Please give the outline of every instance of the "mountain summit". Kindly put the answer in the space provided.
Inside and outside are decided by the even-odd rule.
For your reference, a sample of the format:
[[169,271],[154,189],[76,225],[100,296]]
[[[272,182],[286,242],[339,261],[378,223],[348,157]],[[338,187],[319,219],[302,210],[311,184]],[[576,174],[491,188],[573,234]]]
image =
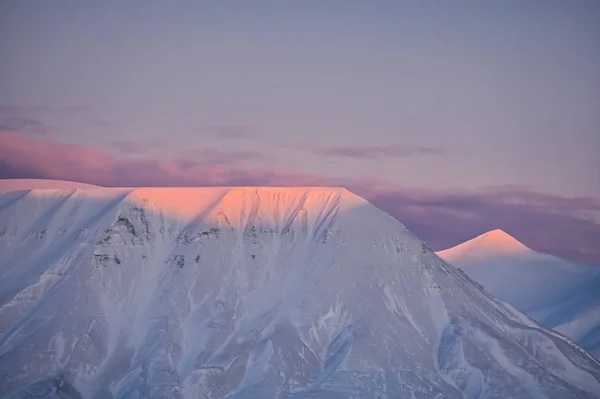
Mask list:
[[483,234],[473,240],[482,245],[487,245],[506,251],[514,252],[518,251],[529,250],[526,246],[512,236],[501,229],[496,229]]
[[329,398],[596,398],[600,390],[600,363],[560,335],[544,328],[490,296],[464,274],[443,261],[394,219],[344,188],[243,188],[182,188],[26,190],[0,192],[0,396],[11,398]]
[[500,257],[521,254],[532,253],[533,251],[515,238],[501,229],[494,229],[456,246],[446,250],[438,252],[438,255],[445,259],[449,260],[462,262],[467,260],[472,261],[479,259],[488,259],[491,257]]

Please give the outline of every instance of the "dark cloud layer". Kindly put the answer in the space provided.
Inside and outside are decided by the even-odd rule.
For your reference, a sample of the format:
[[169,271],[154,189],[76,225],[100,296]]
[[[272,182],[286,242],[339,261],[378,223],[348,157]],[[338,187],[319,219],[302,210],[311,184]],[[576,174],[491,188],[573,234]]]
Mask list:
[[416,146],[418,147],[388,146],[368,146],[364,147],[358,146],[346,146],[342,147],[337,147],[320,149],[316,149],[315,152],[323,155],[330,156],[356,158],[371,158],[394,157],[411,157],[421,155],[439,155],[444,153],[443,149],[436,147]]
[[140,154],[166,147],[166,143],[159,141],[140,142],[128,140],[117,140],[110,143],[110,147],[120,153],[125,154]]
[[[0,132],[0,178],[42,178],[70,180],[107,186],[188,186],[273,185],[288,186],[303,185],[344,186],[364,197],[402,222],[418,236],[429,242],[433,249],[440,250],[455,245],[491,229],[501,228],[535,250],[546,252],[579,262],[600,263],[600,200],[588,198],[569,198],[538,193],[519,186],[494,188],[470,192],[432,191],[404,188],[376,180],[338,179],[321,175],[301,173],[278,166],[249,168],[239,164],[241,160],[263,161],[265,155],[251,151],[241,152],[228,152],[213,148],[192,150],[182,158],[171,161],[149,158],[137,159],[114,156],[100,150],[51,140],[38,140],[16,133]],[[129,142],[133,150],[138,147]]]
[[55,130],[44,122],[46,116],[53,115],[71,115],[81,113],[85,111],[85,107],[73,106],[56,106],[32,105],[0,104],[0,132],[18,132],[33,135],[44,135],[52,132]]
[[588,215],[600,216],[600,201],[587,198],[567,198],[511,188],[506,188],[480,192],[462,193],[445,192],[429,193],[421,193],[402,190],[374,194],[369,200],[403,222],[413,233],[429,241],[435,250],[445,249],[458,244],[492,229],[501,228],[533,249],[553,254],[579,262],[590,263],[600,263],[600,225],[592,220]]
[[180,158],[189,163],[190,162],[199,165],[231,165],[238,164],[242,162],[252,161],[257,162],[266,162],[274,159],[258,151],[246,150],[232,150],[224,151],[218,148],[199,148],[186,151],[180,154]]

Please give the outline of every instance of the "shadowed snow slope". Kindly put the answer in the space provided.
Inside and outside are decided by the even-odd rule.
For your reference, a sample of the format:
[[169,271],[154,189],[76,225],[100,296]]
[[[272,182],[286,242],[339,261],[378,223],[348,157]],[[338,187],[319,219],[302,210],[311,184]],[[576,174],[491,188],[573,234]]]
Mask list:
[[494,230],[450,249],[436,253],[442,258],[457,267],[463,268],[470,277],[481,284],[494,296],[509,303],[536,320],[545,327],[552,328],[568,336],[596,357],[600,357],[600,265],[587,265],[577,264],[546,254],[535,252],[501,230]]
[[97,398],[597,398],[600,392],[600,363],[560,335],[542,328],[517,311],[491,297],[460,271],[445,263],[395,219],[342,188],[189,188],[99,189],[8,191],[0,194],[0,397]]

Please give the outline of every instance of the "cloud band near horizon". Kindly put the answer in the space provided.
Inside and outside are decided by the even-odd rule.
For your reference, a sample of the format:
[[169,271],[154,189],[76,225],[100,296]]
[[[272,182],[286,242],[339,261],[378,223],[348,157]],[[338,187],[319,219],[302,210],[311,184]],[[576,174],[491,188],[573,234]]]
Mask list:
[[[281,166],[265,165],[250,168],[243,164],[243,160],[260,160],[268,157],[254,152],[242,153],[219,151],[219,159],[206,156],[202,161],[190,162],[189,158],[162,160],[154,158],[129,158],[123,155],[117,156],[102,150],[48,139],[37,139],[14,132],[0,132],[0,178],[38,178],[68,180],[107,186],[313,186],[344,186],[367,199],[405,224],[409,230],[428,242],[434,250],[441,250],[458,244],[486,231],[498,228],[505,230],[533,249],[583,263],[600,263],[600,200],[592,198],[571,198],[535,192],[523,187],[501,187],[470,191],[427,190],[406,188],[376,179],[362,179],[340,178],[289,170]],[[136,148],[124,144],[125,152],[134,153]],[[198,149],[194,154],[207,155],[207,149]]]

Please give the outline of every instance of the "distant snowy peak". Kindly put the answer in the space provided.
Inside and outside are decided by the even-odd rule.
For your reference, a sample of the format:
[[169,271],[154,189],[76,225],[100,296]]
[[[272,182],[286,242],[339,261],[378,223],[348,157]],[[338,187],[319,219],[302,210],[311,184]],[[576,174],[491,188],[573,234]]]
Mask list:
[[479,259],[488,259],[494,257],[499,257],[517,255],[534,255],[537,253],[532,250],[509,234],[500,229],[495,229],[449,249],[437,252],[438,255],[444,259],[451,261],[459,261],[466,260],[475,261]]
[[465,271],[469,277],[481,284],[492,295],[511,304],[547,328],[552,328],[569,337],[598,358],[600,354],[600,278],[600,265],[589,265],[573,263],[555,256],[531,250],[506,233],[500,230],[494,230],[457,246],[436,254],[443,259]]

